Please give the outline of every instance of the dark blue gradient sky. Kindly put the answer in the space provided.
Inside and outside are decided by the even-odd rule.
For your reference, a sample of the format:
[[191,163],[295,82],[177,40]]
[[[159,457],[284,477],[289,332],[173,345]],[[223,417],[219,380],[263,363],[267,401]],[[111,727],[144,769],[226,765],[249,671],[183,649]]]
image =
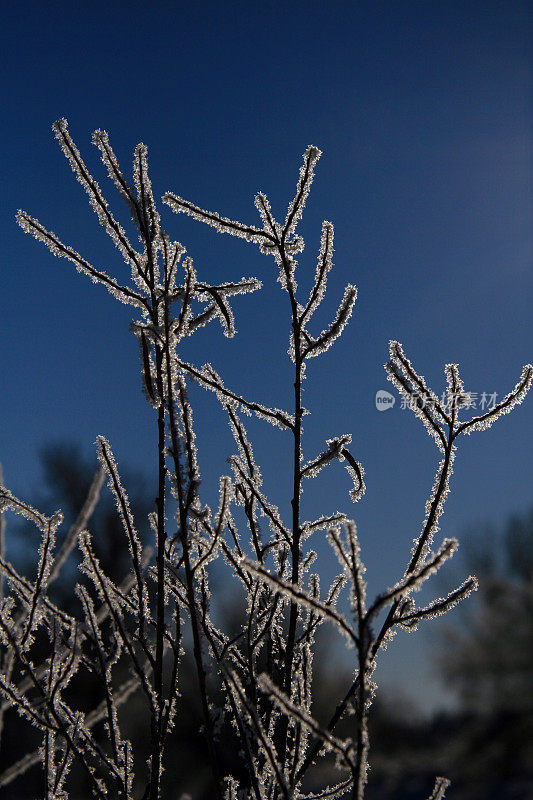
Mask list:
[[[137,343],[128,329],[130,311],[22,233],[13,220],[21,206],[99,266],[119,277],[126,269],[99,225],[49,129],[56,117],[67,117],[72,134],[114,209],[119,207],[89,138],[94,128],[106,128],[123,167],[128,169],[136,142],[147,143],[155,196],[170,190],[207,208],[256,225],[253,193],[265,190],[280,217],[291,199],[305,146],[312,143],[324,150],[301,230],[308,244],[300,260],[299,284],[306,293],[313,275],[322,218],[335,222],[335,268],[317,326],[327,325],[349,281],[360,289],[355,314],[340,343],[308,366],[305,457],[311,458],[328,437],[349,431],[367,474],[367,495],[354,510],[372,593],[397,580],[420,524],[439,455],[420,423],[398,406],[379,414],[373,401],[377,390],[390,388],[383,371],[390,338],[401,340],[409,357],[439,394],[443,388],[443,364],[457,361],[468,390],[504,394],[514,386],[524,363],[532,360],[531,13],[526,2],[339,2],[102,2],[5,5],[1,35],[3,127],[1,382],[0,458],[8,487],[27,497],[39,478],[37,448],[46,441],[75,440],[89,453],[97,434],[107,435],[119,461],[153,475],[154,419],[140,392]],[[201,277],[212,282],[256,275],[266,284],[262,293],[234,300],[238,338],[225,341],[216,327],[200,332],[184,351],[191,362],[211,361],[236,391],[279,407],[289,404],[288,317],[272,263],[251,246],[224,236],[160,207],[169,233],[187,246]],[[455,536],[477,520],[499,521],[530,506],[533,402],[527,402],[491,429],[461,441],[442,531]],[[212,454],[201,460],[207,500],[216,501],[215,480],[233,449],[230,433],[220,426],[215,399],[193,390],[200,446]],[[255,421],[250,426],[267,487],[286,515],[290,498],[284,436]],[[413,674],[418,694],[429,699],[428,634],[397,640],[381,674],[386,682]],[[309,487],[303,503],[309,514],[350,508],[344,471],[338,468]]]

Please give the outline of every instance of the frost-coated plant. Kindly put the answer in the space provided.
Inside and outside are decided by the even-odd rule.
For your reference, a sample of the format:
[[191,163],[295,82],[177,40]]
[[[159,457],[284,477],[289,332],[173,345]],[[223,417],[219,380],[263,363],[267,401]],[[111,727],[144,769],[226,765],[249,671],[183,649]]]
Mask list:
[[[286,295],[291,328],[289,353],[294,369],[294,401],[292,409],[269,408],[259,399],[241,397],[210,364],[188,364],[179,353],[182,340],[210,321],[219,320],[226,336],[235,334],[230,298],[261,289],[261,281],[250,277],[209,286],[199,278],[185,248],[162,229],[148,177],[146,147],[139,143],[134,154],[133,185],[123,175],[105,132],[97,130],[92,137],[112,182],[129,208],[141,247],[132,243],[110,209],[69,134],[65,119],[53,124],[56,137],[100,221],[132,272],[129,285],[103,273],[26,212],[18,212],[19,226],[140,313],[130,327],[138,339],[145,394],[157,417],[158,500],[150,517],[156,548],[143,548],[109,442],[102,436],[96,441],[100,466],[82,512],[58,549],[55,542],[62,512],[48,518],[1,486],[0,511],[10,510],[31,520],[42,534],[37,567],[32,580],[18,573],[5,557],[1,525],[1,724],[11,706],[42,734],[42,746],[0,775],[0,786],[7,786],[33,764],[42,763],[45,800],[69,798],[69,772],[74,762],[85,772],[93,798],[160,799],[166,742],[180,711],[179,691],[180,659],[185,644],[191,640],[214,797],[227,800],[365,797],[369,745],[367,721],[375,686],[372,676],[377,656],[399,627],[414,629],[420,621],[446,612],[477,587],[471,576],[446,597],[418,607],[412,596],[453,554],[458,542],[447,538],[432,550],[449,485],[458,436],[483,429],[521,402],[532,382],[533,368],[527,365],[514,389],[493,409],[468,421],[459,420],[468,400],[456,364],[445,365],[447,403],[442,402],[409,362],[399,342],[391,342],[386,374],[429,431],[442,455],[423,522],[409,561],[396,584],[368,603],[355,522],[327,507],[319,519],[304,520],[300,504],[305,483],[340,461],[352,477],[351,501],[357,502],[364,492],[363,469],[350,450],[349,433],[326,440],[324,451],[304,461],[302,388],[307,360],[323,355],[341,334],[353,311],[357,289],[349,284],[332,323],[319,334],[313,333],[313,315],[323,300],[333,255],[333,225],[324,221],[313,287],[308,297],[301,297],[296,282],[297,256],[305,245],[296,232],[321,152],[312,145],[305,151],[295,193],[283,222],[276,221],[264,193],[254,198],[261,226],[232,221],[167,192],[163,199],[170,208],[253,244],[275,259],[280,286]],[[217,394],[238,448],[230,461],[232,474],[220,476],[220,507],[214,512],[201,500],[199,464],[188,387],[190,380]],[[315,632],[323,622],[332,623],[354,653],[354,680],[325,727],[313,717],[312,677]],[[266,493],[241,412],[283,429],[292,459],[291,518],[285,520]],[[98,558],[98,540],[86,530],[105,478],[116,499],[132,564],[119,586],[104,573]],[[247,598],[246,617],[239,633],[231,638],[210,615],[210,579],[214,562],[223,557]],[[135,779],[139,756],[122,732],[120,708],[135,690],[144,696],[147,712],[144,724],[150,745],[148,780]],[[56,605],[48,592],[74,548],[81,550],[83,577],[76,590],[83,613],[80,619]],[[341,569],[325,593],[311,569],[316,557],[307,540],[318,531],[325,532]],[[69,705],[67,685],[92,672],[102,687],[102,702],[88,713]],[[336,757],[338,781],[310,795],[302,787],[308,770],[330,752]],[[238,778],[221,771],[220,727],[232,724],[243,764]],[[208,671],[216,676],[226,704],[217,708]],[[337,723],[350,714],[351,735],[345,740],[336,735]],[[430,800],[443,799],[449,781],[437,777]],[[128,662],[131,676],[124,682],[117,681],[118,666]],[[45,659],[35,662],[35,647],[47,639]],[[94,725],[104,721],[107,741],[97,738]],[[337,601],[348,589],[349,613]]]

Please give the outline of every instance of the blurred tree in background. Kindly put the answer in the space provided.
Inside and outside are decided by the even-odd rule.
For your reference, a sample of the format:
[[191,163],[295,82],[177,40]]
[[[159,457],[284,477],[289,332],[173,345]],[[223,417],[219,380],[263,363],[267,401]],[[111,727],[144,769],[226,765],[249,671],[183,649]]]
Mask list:
[[414,800],[422,796],[436,768],[451,778],[453,800],[531,800],[533,796],[533,513],[533,509],[522,515],[514,515],[499,530],[487,523],[471,527],[461,538],[464,543],[462,568],[475,571],[479,580],[479,591],[468,606],[460,609],[456,625],[445,629],[436,663],[446,688],[454,692],[457,702],[455,710],[439,714],[429,721],[398,714],[392,704],[388,708],[378,705],[372,717],[375,748],[373,763],[374,784],[368,788],[370,800]]
[[[466,551],[467,564],[476,570],[479,580],[479,593],[461,620],[461,627],[447,630],[440,663],[445,680],[457,693],[464,719],[462,735],[458,738],[456,759],[462,774],[462,781],[489,788],[495,779],[503,783],[516,783],[516,794],[494,796],[533,798],[533,508],[528,513],[511,517],[500,532],[487,525],[474,536],[464,537],[469,544]],[[465,790],[464,797],[475,797]]]
[[[34,498],[35,506],[52,513],[60,507],[64,515],[64,522],[58,535],[65,538],[70,525],[74,523],[86,499],[98,465],[93,451],[88,458],[77,444],[66,442],[46,443],[39,451],[42,479]],[[98,536],[99,557],[112,579],[121,581],[130,569],[128,554],[124,546],[124,530],[117,513],[114,499],[108,489],[103,487],[101,496],[89,526]],[[125,473],[124,478],[131,492],[132,511],[137,522],[142,543],[151,543],[148,515],[154,506],[154,488],[143,475],[130,471]],[[57,590],[72,600],[75,596],[72,590],[74,585],[80,578],[78,570],[74,568],[74,560],[79,553],[76,548],[71,559],[70,568],[57,584]],[[31,549],[35,538],[35,529],[30,525],[22,524],[26,541]],[[34,552],[30,549],[29,570],[34,566]]]
[[442,662],[442,668],[451,685],[458,691],[464,709],[484,716],[509,711],[533,710],[533,508],[527,515],[512,517],[499,535],[489,526],[477,534],[476,538],[465,537],[469,565],[480,577],[480,592],[475,601],[463,615],[467,622],[465,629],[448,631],[447,646]]

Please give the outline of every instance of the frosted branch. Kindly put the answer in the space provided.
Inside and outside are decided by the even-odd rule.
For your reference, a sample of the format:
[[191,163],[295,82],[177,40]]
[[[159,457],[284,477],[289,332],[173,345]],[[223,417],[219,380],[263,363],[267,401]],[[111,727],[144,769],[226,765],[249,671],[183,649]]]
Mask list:
[[131,264],[141,272],[139,255],[130,244],[123,229],[111,213],[98,185],[91,176],[82,159],[79,151],[69,134],[67,122],[65,119],[60,119],[52,126],[56,137],[78,180],[88,195],[91,204],[100,222],[120,252],[126,262]]
[[340,336],[352,313],[357,296],[357,291],[356,287],[349,284],[346,288],[344,296],[337,311],[335,318],[328,328],[323,331],[317,339],[311,339],[310,343],[303,347],[303,354],[304,358],[308,358],[317,356],[327,351],[335,341]]
[[267,675],[263,673],[258,679],[259,685],[264,692],[272,696],[276,703],[285,714],[303,724],[329,748],[339,755],[349,769],[353,770],[355,767],[353,759],[353,743],[351,740],[343,741],[339,739],[330,732],[324,729],[306,712],[292,703],[286,695],[277,687],[274,684]]
[[246,241],[261,244],[267,236],[264,231],[253,226],[248,226],[221,216],[215,212],[208,212],[176,195],[168,191],[163,197],[163,202],[167,204],[171,209],[177,213],[183,213],[187,214],[193,218],[215,228],[219,233],[227,233],[234,236],[245,239]]
[[102,283],[112,295],[122,302],[131,305],[144,309],[148,308],[146,299],[137,294],[127,287],[121,285],[104,273],[91,266],[82,256],[69,246],[63,244],[54,233],[44,228],[39,221],[31,217],[25,212],[20,210],[17,214],[17,222],[24,231],[33,235],[35,239],[44,243],[55,256],[66,258],[74,263],[77,270],[89,276],[94,283]]
[[467,597],[478,588],[478,583],[475,577],[469,576],[462,584],[444,598],[439,598],[428,605],[424,607],[410,610],[409,606],[406,613],[402,613],[398,620],[401,624],[407,627],[412,627],[416,626],[419,620],[435,618],[446,613]]
[[314,478],[322,468],[335,459],[340,459],[344,460],[342,453],[344,447],[351,442],[352,436],[349,434],[327,440],[328,449],[302,467],[300,474],[301,477]]
[[137,585],[137,598],[140,629],[142,639],[144,624],[150,622],[151,618],[149,607],[147,588],[142,576],[141,566],[142,560],[142,548],[138,534],[135,527],[127,496],[121,483],[113,453],[109,444],[103,436],[97,436],[98,457],[109,478],[109,486],[115,498],[116,503],[128,541],[132,563]]
[[457,548],[458,544],[457,540],[454,539],[444,540],[443,544],[437,553],[430,557],[428,561],[418,568],[406,574],[403,579],[396,584],[393,588],[379,596],[374,602],[369,610],[369,616],[373,616],[382,608],[395,600],[405,596],[413,591],[417,591],[426,580],[433,574],[438,571],[443,564],[451,557]]
[[456,434],[463,433],[469,434],[474,431],[487,429],[502,415],[510,413],[516,405],[520,404],[523,400],[530,388],[533,380],[533,366],[527,363],[523,368],[520,378],[512,391],[508,393],[500,403],[496,404],[494,408],[482,415],[475,417],[459,426]]
[[358,638],[344,617],[332,607],[314,597],[296,584],[291,583],[268,571],[261,565],[254,563],[245,558],[241,558],[241,564],[244,569],[268,583],[290,599],[308,610],[316,612],[322,617],[335,623],[338,629],[347,636],[348,640],[353,644],[357,644]]
[[387,377],[408,402],[415,415],[421,419],[428,432],[435,440],[440,450],[444,452],[446,448],[446,438],[440,426],[435,419],[433,414],[434,410],[449,423],[449,418],[443,416],[438,399],[426,386],[424,379],[415,372],[410,363],[405,357],[401,345],[397,342],[391,340],[390,345],[391,361],[384,365],[387,373]]
[[285,222],[283,228],[283,241],[290,240],[301,217],[314,177],[314,172],[316,164],[322,154],[318,148],[310,144],[306,150],[303,157],[303,163],[300,170],[296,193],[295,197],[289,205]]
[[249,401],[227,389],[221,379],[209,364],[204,365],[200,370],[176,357],[176,365],[188,374],[202,386],[207,389],[214,391],[222,405],[226,406],[229,401],[236,405],[255,413],[259,418],[264,419],[280,428],[294,428],[294,421],[292,417],[279,409],[270,409],[257,403]]
[[306,319],[310,318],[321,303],[326,291],[328,275],[332,268],[334,229],[331,222],[325,221],[322,224],[322,233],[314,284],[308,301],[300,316],[299,320],[302,326]]
[[450,780],[440,777],[436,777],[435,783],[433,791],[428,800],[444,800],[447,788],[450,786]]

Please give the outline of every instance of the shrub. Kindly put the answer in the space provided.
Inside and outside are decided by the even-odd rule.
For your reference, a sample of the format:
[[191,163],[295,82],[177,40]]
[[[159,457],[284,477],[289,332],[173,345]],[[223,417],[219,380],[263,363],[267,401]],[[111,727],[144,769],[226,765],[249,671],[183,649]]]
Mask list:
[[[305,243],[296,232],[321,152],[312,145],[305,151],[295,193],[283,222],[276,221],[264,193],[254,198],[261,226],[243,224],[203,209],[169,192],[162,198],[169,208],[254,244],[275,260],[279,282],[288,302],[294,399],[291,410],[267,407],[259,399],[240,396],[209,363],[200,367],[183,360],[179,344],[209,322],[218,321],[227,337],[235,333],[231,298],[261,289],[261,281],[253,278],[210,284],[202,281],[184,247],[165,233],[153,198],[144,144],[135,148],[133,186],[120,169],[106,133],[99,130],[92,135],[109,176],[129,210],[142,247],[133,244],[112,212],[73,142],[64,119],[54,123],[55,134],[99,220],[132,271],[129,283],[107,276],[24,211],[17,215],[21,227],[138,313],[130,328],[138,339],[144,391],[157,419],[157,502],[149,518],[155,535],[154,554],[142,545],[110,443],[101,435],[96,442],[100,467],[81,514],[58,550],[55,543],[62,513],[48,517],[1,487],[0,506],[30,519],[42,534],[35,577],[24,577],[1,555],[0,566],[9,591],[2,599],[0,619],[2,713],[12,706],[41,733],[42,747],[6,771],[0,779],[4,787],[33,764],[42,762],[46,800],[68,798],[70,769],[75,762],[84,772],[93,797],[159,799],[166,743],[179,711],[180,659],[184,645],[191,642],[205,733],[205,755],[212,772],[211,795],[229,800],[303,797],[302,782],[313,764],[331,752],[335,758],[339,781],[306,797],[331,799],[348,793],[360,800],[365,792],[369,744],[366,722],[375,688],[372,677],[377,656],[399,627],[414,629],[420,621],[444,613],[477,588],[471,576],[447,596],[417,607],[412,594],[452,556],[458,542],[448,538],[432,549],[445,502],[458,438],[489,426],[521,401],[532,383],[533,367],[527,365],[514,389],[494,409],[460,422],[468,397],[455,364],[445,365],[446,397],[440,400],[415,370],[398,342],[391,342],[386,374],[434,439],[441,456],[422,528],[397,583],[368,603],[355,525],[345,514],[328,509],[316,520],[303,519],[301,497],[306,482],[340,462],[352,478],[351,500],[356,503],[364,493],[363,468],[352,453],[349,433],[327,439],[323,451],[304,462],[302,385],[308,360],[324,355],[343,332],[356,302],[356,288],[348,284],[333,321],[319,334],[313,333],[312,318],[322,301],[333,262],[333,225],[324,221],[312,291],[302,298],[296,283],[297,257]],[[188,386],[191,380],[218,396],[238,448],[230,460],[231,475],[221,475],[219,507],[212,511],[201,498],[199,464]],[[323,726],[313,716],[313,661],[315,633],[322,623],[332,623],[354,653],[354,680]],[[283,430],[292,464],[290,519],[284,519],[265,491],[242,415],[252,415]],[[97,543],[87,529],[104,478],[109,482],[123,525],[131,567],[121,584],[112,580],[100,566]],[[214,562],[222,557],[246,597],[246,620],[237,634],[229,637],[210,612],[210,583]],[[120,709],[134,691],[143,696],[147,716],[137,724],[145,726],[150,748],[148,779],[135,781],[139,757],[121,728]],[[48,593],[73,548],[81,550],[83,578],[75,589],[83,611],[79,618],[55,604]],[[310,572],[317,554],[307,546],[310,536],[324,530],[341,569],[326,593],[320,590],[318,574]],[[71,706],[68,684],[91,674],[101,684],[102,702],[90,712]],[[221,770],[221,730],[238,738],[242,768],[229,776]],[[334,730],[346,714],[352,715],[351,736],[341,740]],[[448,781],[437,777],[431,800],[443,798]],[[104,721],[106,734],[103,742],[93,733],[97,723]],[[350,599],[347,613],[337,601],[346,589]],[[45,642],[47,654],[36,663],[34,654]],[[167,520],[175,505],[176,532]],[[130,677],[117,680],[127,663]]]

